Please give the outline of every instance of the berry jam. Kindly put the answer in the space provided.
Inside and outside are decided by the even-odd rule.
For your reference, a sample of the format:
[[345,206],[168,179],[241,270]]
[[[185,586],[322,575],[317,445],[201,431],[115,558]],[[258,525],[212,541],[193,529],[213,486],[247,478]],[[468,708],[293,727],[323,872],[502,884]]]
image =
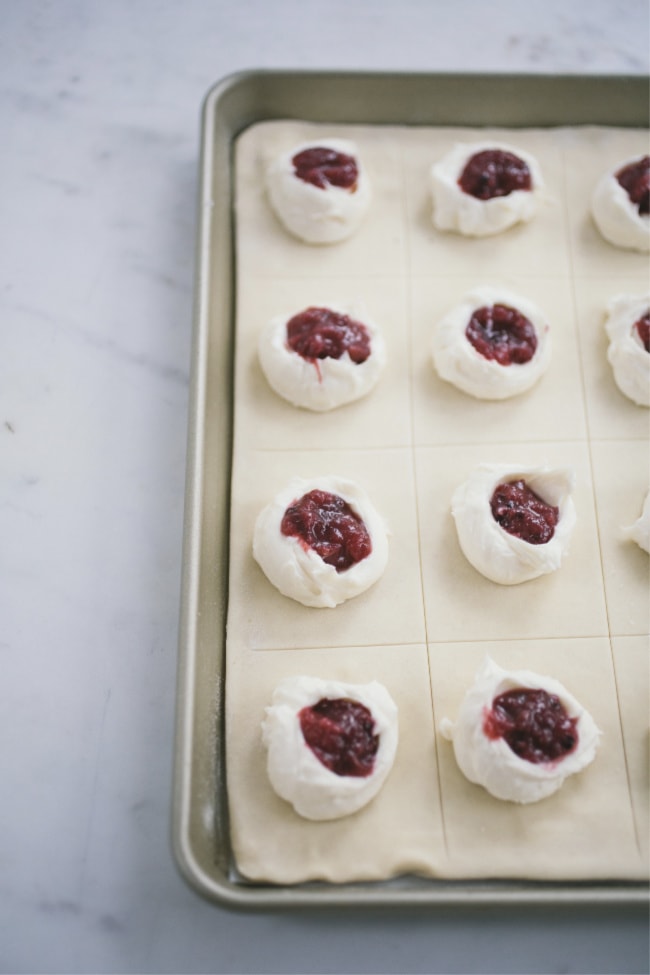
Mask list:
[[331,185],[355,192],[358,178],[358,167],[354,157],[329,148],[321,147],[311,147],[300,152],[293,156],[292,161],[295,173],[298,178],[319,188],[324,189]]
[[342,572],[366,558],[372,551],[370,536],[362,520],[342,497],[316,488],[295,501],[286,509],[281,524],[282,534],[297,538],[304,548],[313,550],[328,564],[334,566],[337,572]]
[[517,688],[497,696],[492,703],[492,709],[484,714],[483,729],[486,736],[492,740],[503,738],[511,749],[518,757],[535,764],[554,762],[563,758],[575,750],[578,742],[577,719],[570,717],[557,696],[540,689]]
[[546,503],[528,487],[523,479],[499,484],[492,495],[491,502],[492,515],[505,531],[533,545],[544,544],[552,538],[559,519],[559,508]]
[[650,353],[650,310],[634,323],[634,327],[646,351]]
[[650,211],[650,156],[646,155],[642,158],[625,166],[616,173],[616,179],[627,193],[630,200],[636,207],[640,215],[648,215]]
[[287,343],[290,349],[311,362],[327,358],[339,359],[346,351],[354,364],[361,364],[370,356],[371,348],[369,332],[363,324],[328,308],[311,307],[292,317],[287,324]]
[[535,353],[537,346],[537,337],[533,324],[517,310],[501,304],[475,309],[465,332],[466,337],[479,354],[489,360],[496,360],[500,365],[523,364],[529,361]]
[[530,171],[526,163],[516,155],[507,151],[495,150],[484,150],[473,155],[467,162],[458,182],[464,192],[478,199],[483,200],[506,196],[517,190],[531,191],[532,181]]
[[370,710],[358,702],[348,699],[331,699],[323,698],[313,706],[303,708],[299,713],[299,720],[304,739],[321,763],[331,771],[340,776],[366,777],[372,773],[379,744],[379,736],[374,733],[375,725]]

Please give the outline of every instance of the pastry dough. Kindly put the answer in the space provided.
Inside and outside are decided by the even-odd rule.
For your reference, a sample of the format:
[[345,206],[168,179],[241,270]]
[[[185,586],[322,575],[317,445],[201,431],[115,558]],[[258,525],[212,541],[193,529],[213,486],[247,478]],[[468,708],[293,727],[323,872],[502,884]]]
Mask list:
[[[484,286],[468,294],[463,302],[447,313],[437,324],[434,330],[432,346],[433,365],[440,377],[476,398],[498,400],[517,395],[531,388],[541,377],[548,367],[551,356],[551,341],[547,321],[542,311],[532,302],[505,289]],[[495,359],[488,359],[478,351],[466,336],[466,330],[472,316],[480,308],[498,304],[517,310],[532,324],[537,342],[536,350],[527,362],[502,365]]]
[[[237,140],[235,413],[226,656],[226,762],[230,834],[237,876],[262,883],[379,881],[394,877],[410,892],[410,875],[477,882],[489,891],[492,877],[554,882],[646,878],[648,867],[635,838],[648,833],[641,749],[628,777],[611,649],[620,634],[647,632],[646,555],[621,542],[621,523],[634,521],[646,483],[647,441],[636,410],[611,383],[598,319],[611,293],[645,290],[647,274],[639,256],[616,251],[596,233],[585,234],[594,161],[631,156],[645,145],[646,134],[622,129],[478,131],[418,126],[325,126],[294,121],[267,121],[249,127]],[[374,799],[359,812],[329,821],[307,820],[276,794],[268,778],[260,724],[279,682],[296,675],[361,684],[379,680],[400,709],[399,744],[391,773]],[[506,670],[551,674],[574,691],[604,733],[596,762],[543,803],[501,802],[465,779],[450,747],[435,731],[444,715],[454,719],[486,653]],[[257,512],[297,473],[314,483],[323,471],[365,486],[391,527],[390,558],[383,576],[368,591],[325,614],[279,593],[250,555]],[[494,584],[476,573],[459,548],[448,505],[456,487],[481,462],[504,464],[508,474],[575,467],[578,521],[563,569],[520,587]],[[338,411],[295,409],[271,393],[257,362],[258,328],[278,311],[358,296],[375,309],[391,353],[373,394]],[[431,324],[477,285],[476,266],[483,280],[534,300],[549,314],[554,353],[546,375],[530,394],[502,401],[477,399],[431,378]],[[484,240],[434,234],[430,223],[430,162],[445,155],[452,141],[470,145],[480,139],[493,145],[512,139],[537,158],[557,207],[542,207],[532,225]],[[354,141],[372,176],[376,203],[354,237],[338,247],[308,248],[281,231],[262,190],[259,164],[285,146],[320,142],[321,133]],[[638,694],[622,718],[631,739],[647,724],[647,701]],[[647,658],[624,656],[631,687]],[[596,396],[602,413],[613,419],[609,427],[593,422]],[[593,460],[608,473],[605,486]]]
[[[434,164],[431,170],[431,183],[433,202],[433,223],[438,230],[454,231],[467,236],[481,237],[500,233],[518,223],[530,221],[537,212],[544,185],[541,169],[536,159],[529,153],[504,142],[459,143],[446,155]],[[459,180],[468,161],[476,154],[488,150],[494,150],[514,154],[528,166],[531,179],[531,189],[516,189],[507,195],[481,200],[465,192],[459,186]]]
[[[263,739],[268,751],[267,771],[272,785],[279,796],[291,803],[298,814],[310,820],[326,820],[342,818],[356,812],[373,799],[382,787],[393,765],[398,741],[398,716],[397,707],[385,687],[376,681],[363,685],[305,676],[284,679],[276,688],[262,726]],[[325,766],[306,743],[300,724],[299,714],[301,709],[312,706],[323,700],[347,699],[361,704],[370,711],[374,723],[373,734],[378,736],[378,746],[371,773],[366,776],[339,775]]]

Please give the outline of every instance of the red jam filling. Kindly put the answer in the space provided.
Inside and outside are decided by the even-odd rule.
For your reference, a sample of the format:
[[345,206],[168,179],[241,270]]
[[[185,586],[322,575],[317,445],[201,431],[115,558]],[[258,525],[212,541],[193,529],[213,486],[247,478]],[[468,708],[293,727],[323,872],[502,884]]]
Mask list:
[[295,501],[286,509],[281,524],[282,534],[297,538],[304,548],[313,550],[328,564],[334,566],[337,572],[342,572],[366,558],[372,551],[370,536],[362,520],[342,497],[316,488]]
[[492,515],[505,531],[533,545],[544,544],[552,538],[559,519],[559,509],[545,502],[527,486],[523,479],[499,484],[492,495],[491,502]]
[[369,709],[358,702],[346,698],[336,699],[323,698],[312,706],[303,708],[298,715],[303,736],[307,744],[322,764],[337,775],[342,776],[367,777],[372,773],[379,744],[379,737],[375,732],[375,724]]
[[298,178],[319,188],[324,189],[331,185],[355,192],[358,178],[358,167],[354,157],[330,148],[320,147],[311,147],[300,152],[293,156],[292,161],[295,173]]
[[650,353],[650,309],[640,319],[636,321],[634,326],[646,351]]
[[310,307],[291,318],[287,324],[287,343],[290,349],[312,363],[327,358],[339,359],[346,351],[354,364],[361,364],[368,358],[371,352],[370,336],[366,326],[344,314],[338,313],[327,308]]
[[517,190],[531,191],[532,181],[530,171],[526,163],[512,152],[494,149],[479,152],[470,157],[458,181],[461,188],[464,192],[478,199],[483,200],[506,196]]
[[537,338],[535,329],[531,322],[516,309],[500,304],[478,308],[472,316],[465,332],[466,337],[479,354],[489,360],[496,360],[500,365],[523,364],[529,361],[534,356],[537,346]]
[[616,179],[627,193],[630,200],[636,207],[640,215],[648,215],[650,211],[650,156],[646,156],[625,166],[616,173]]
[[503,738],[511,749],[518,757],[535,764],[555,762],[574,751],[578,743],[577,718],[570,717],[557,696],[540,689],[517,688],[497,696],[492,703],[492,709],[484,713],[483,728],[485,735],[492,740]]

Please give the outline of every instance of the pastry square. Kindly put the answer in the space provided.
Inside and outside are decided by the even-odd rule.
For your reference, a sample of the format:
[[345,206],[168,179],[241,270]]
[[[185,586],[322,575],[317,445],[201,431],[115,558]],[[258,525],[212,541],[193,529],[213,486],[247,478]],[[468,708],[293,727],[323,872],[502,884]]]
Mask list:
[[[294,278],[302,276],[327,278],[341,276],[367,275],[369,269],[378,277],[405,273],[406,254],[400,148],[391,129],[334,125],[322,126],[298,122],[261,122],[245,131],[236,143],[236,209],[238,265],[246,274]],[[369,177],[374,202],[357,233],[348,239],[332,245],[309,245],[293,237],[282,225],[269,207],[264,180],[265,167],[273,157],[313,138],[344,138],[356,143]]]
[[[563,200],[564,181],[561,149],[551,132],[530,129],[517,131],[492,128],[480,131],[453,127],[446,129],[416,131],[403,141],[404,178],[407,190],[408,238],[410,273],[414,275],[441,274],[466,278],[471,267],[481,279],[489,281],[506,273],[517,276],[553,275],[559,278],[569,276],[569,256]],[[447,154],[457,143],[485,143],[491,140],[507,143],[530,153],[538,159],[546,186],[539,212],[529,223],[517,225],[497,235],[480,238],[463,237],[455,233],[442,232],[433,227],[430,173],[432,165]]]
[[[322,648],[317,650],[288,649],[261,653],[239,651],[229,654],[227,713],[228,786],[232,840],[238,868],[247,879],[290,884],[316,879],[338,882],[381,879],[403,873],[435,874],[445,858],[426,650],[425,645]],[[375,679],[384,685],[399,709],[399,741],[394,765],[378,796],[356,813],[341,820],[315,822],[304,819],[273,791],[266,775],[266,756],[260,726],[276,685],[282,678],[300,675],[318,676],[363,684]]]
[[[328,279],[309,277],[247,278],[239,293],[235,389],[235,420],[236,440],[255,448],[290,449],[391,447],[408,445],[411,441],[411,415],[409,398],[407,309],[403,277],[366,275]],[[386,366],[375,387],[361,399],[325,412],[316,412],[294,406],[276,393],[269,385],[260,367],[257,350],[259,334],[268,321],[279,315],[289,317],[311,306],[326,306],[346,306],[360,304],[367,315],[381,330],[387,353]]]
[[[420,523],[423,594],[426,611],[428,639],[437,641],[502,640],[542,637],[552,638],[607,635],[608,631],[587,447],[579,443],[473,445],[465,447],[419,448],[416,452],[417,488]],[[468,562],[460,548],[450,507],[454,491],[480,463],[511,463],[516,464],[574,468],[576,475],[576,488],[573,495],[577,513],[577,522],[566,561],[557,571],[518,585],[502,585],[485,578]]]
[[[414,443],[426,445],[495,442],[525,443],[583,439],[587,436],[581,387],[581,375],[570,281],[564,278],[530,277],[502,274],[495,280],[473,278],[466,274],[448,278],[431,274],[426,277],[414,276],[411,280],[412,364]],[[468,293],[485,284],[501,287],[536,304],[545,315],[550,329],[552,352],[549,367],[536,384],[525,393],[500,401],[477,399],[440,378],[432,365],[431,346],[435,325],[449,310],[462,303]]]
[[[424,614],[422,604],[412,459],[407,449],[376,451],[242,451],[237,452],[233,481],[236,487],[232,503],[231,548],[231,599],[228,624],[229,639],[239,647],[253,649],[304,648],[422,643],[425,639]],[[253,558],[252,549],[253,526],[259,511],[295,477],[307,478],[330,474],[353,480],[363,488],[389,528],[389,556],[386,571],[376,584],[360,595],[331,609],[307,607],[281,594],[268,580]]]
[[648,152],[648,134],[646,130],[601,128],[585,126],[580,128],[562,130],[566,187],[565,196],[567,209],[572,267],[575,276],[612,276],[645,275],[647,282],[648,268],[648,254],[616,247],[602,237],[591,216],[591,201],[594,190],[601,177],[629,159]]
[[520,804],[494,799],[485,789],[468,781],[457,767],[452,744],[438,733],[437,742],[445,832],[449,854],[449,874],[456,877],[537,877],[541,879],[610,878],[643,874],[644,866],[637,844],[618,711],[616,690],[609,639],[592,638],[434,644],[429,647],[436,731],[445,717],[454,722],[463,698],[486,654],[507,671],[523,669],[558,679],[590,713],[603,736],[595,759],[586,769],[566,780],[558,792],[536,803]]

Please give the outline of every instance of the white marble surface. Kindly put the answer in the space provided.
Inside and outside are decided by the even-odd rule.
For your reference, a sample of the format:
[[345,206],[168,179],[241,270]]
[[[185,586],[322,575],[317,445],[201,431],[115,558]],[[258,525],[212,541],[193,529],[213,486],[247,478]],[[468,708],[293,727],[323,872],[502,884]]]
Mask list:
[[202,94],[218,79],[239,69],[263,67],[638,73],[648,71],[648,9],[645,0],[592,0],[587,4],[512,0],[436,2],[432,0],[275,0],[185,0],[0,0],[0,100],[3,138],[0,159],[0,540],[0,730],[2,799],[0,817],[0,969],[4,972],[400,972],[481,971],[628,972],[648,969],[646,921],[638,912],[544,911],[399,916],[233,915],[200,900],[177,874],[169,849],[169,821],[191,312],[198,115]]

